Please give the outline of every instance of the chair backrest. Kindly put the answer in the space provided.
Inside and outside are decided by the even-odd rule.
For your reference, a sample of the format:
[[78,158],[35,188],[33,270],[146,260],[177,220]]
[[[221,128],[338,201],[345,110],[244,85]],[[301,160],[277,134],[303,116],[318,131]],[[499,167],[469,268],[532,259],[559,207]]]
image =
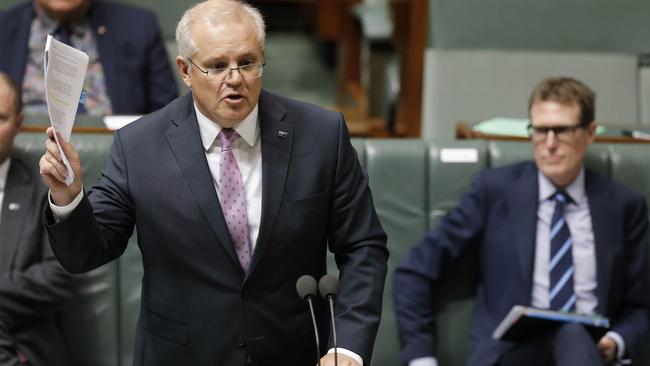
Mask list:
[[[382,139],[352,139],[362,166],[368,175],[376,208],[389,239],[389,273],[386,283],[382,321],[376,343],[372,366],[391,366],[399,364],[399,343],[394,316],[392,296],[392,272],[411,247],[452,208],[460,197],[468,188],[474,175],[483,169],[532,158],[532,147],[526,142],[489,142],[474,140],[465,141]],[[61,316],[63,331],[72,359],[72,366],[127,366],[132,364],[134,334],[140,307],[140,296],[143,271],[140,254],[134,234],[125,253],[117,260],[81,276],[79,280],[79,295],[67,305]],[[467,333],[472,315],[477,277],[475,257],[469,256],[449,274],[438,290],[439,298],[436,307],[438,314],[437,327],[439,360],[441,365],[464,365],[468,347]],[[650,147],[646,145],[606,145],[596,144],[589,149],[586,161],[588,167],[620,181],[642,193],[650,202],[650,166],[646,162]],[[73,140],[84,164],[84,187],[89,188],[96,182],[104,165],[112,140],[112,134],[74,134]],[[42,154],[44,133],[21,133],[16,140],[16,152],[35,165]],[[641,350],[645,353],[635,359],[635,364],[650,366],[650,350]],[[330,270],[335,273],[335,267],[330,259]]]

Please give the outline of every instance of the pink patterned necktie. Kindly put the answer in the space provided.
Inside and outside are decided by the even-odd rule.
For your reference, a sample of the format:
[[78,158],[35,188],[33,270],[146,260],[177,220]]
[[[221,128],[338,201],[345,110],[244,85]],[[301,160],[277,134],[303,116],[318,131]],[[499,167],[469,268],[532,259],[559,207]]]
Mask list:
[[219,184],[221,205],[226,223],[238,257],[241,265],[245,272],[249,270],[252,254],[252,250],[249,235],[249,226],[246,207],[246,198],[243,180],[232,150],[232,144],[239,136],[236,131],[230,128],[223,128],[218,136],[221,143],[221,150]]

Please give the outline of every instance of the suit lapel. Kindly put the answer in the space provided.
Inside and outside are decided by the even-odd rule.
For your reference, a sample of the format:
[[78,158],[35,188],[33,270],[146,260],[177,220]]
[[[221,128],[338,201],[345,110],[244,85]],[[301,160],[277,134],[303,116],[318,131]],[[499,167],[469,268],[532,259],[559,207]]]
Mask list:
[[18,159],[13,159],[10,168],[6,184],[5,194],[2,205],[0,227],[0,273],[4,272],[8,270],[17,252],[19,242],[28,208],[34,203],[30,202],[33,196],[30,191],[34,188],[30,185],[31,178],[23,164]]
[[597,288],[596,291],[598,302],[597,312],[601,314],[607,314],[608,301],[607,296],[609,292],[610,282],[613,274],[611,272],[613,267],[612,262],[611,248],[607,243],[615,243],[621,240],[614,235],[620,228],[612,228],[612,222],[611,217],[620,217],[622,213],[616,212],[611,212],[618,206],[610,204],[609,188],[603,184],[603,180],[598,178],[594,173],[586,170],[585,182],[591,218],[595,244]]
[[123,98],[127,98],[130,96],[117,93],[120,89],[118,84],[121,79],[121,74],[117,68],[117,61],[122,57],[121,50],[115,42],[115,38],[112,33],[116,30],[105,24],[106,17],[104,16],[103,3],[96,1],[92,3],[89,13],[92,31],[97,44],[97,49],[103,72],[107,90],[112,106],[112,110],[123,110]]
[[7,44],[14,45],[9,58],[10,65],[9,69],[5,71],[9,73],[19,86],[23,83],[24,76],[27,63],[29,38],[30,31],[32,20],[34,16],[34,8],[31,2],[20,9],[19,16],[14,19],[9,34],[3,35],[0,37],[7,37],[13,40],[12,42]]
[[172,119],[166,133],[167,139],[173,154],[176,158],[192,193],[222,246],[233,262],[237,264],[236,268],[241,268],[225,222],[213,181],[200,138],[197,119],[193,107],[193,100],[190,92],[181,101],[182,106]]
[[512,226],[514,242],[513,243],[516,247],[518,262],[526,288],[518,290],[525,294],[529,300],[533,289],[532,288],[535,249],[536,243],[537,218],[538,200],[538,188],[537,171],[532,163],[527,165],[524,172],[512,186],[512,192],[508,197],[508,213],[509,217],[503,222],[508,222]]
[[260,229],[251,265],[251,272],[259,262],[269,245],[269,241],[274,228],[283,199],[294,136],[294,130],[292,125],[283,121],[286,111],[271,94],[262,91],[259,102],[260,114],[260,124],[262,148],[262,209]]

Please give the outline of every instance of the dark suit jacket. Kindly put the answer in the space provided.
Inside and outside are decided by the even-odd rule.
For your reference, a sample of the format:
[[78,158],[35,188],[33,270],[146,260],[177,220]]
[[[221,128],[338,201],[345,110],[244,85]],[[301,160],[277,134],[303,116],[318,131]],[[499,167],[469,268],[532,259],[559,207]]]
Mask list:
[[71,276],[62,269],[53,254],[47,240],[42,213],[45,207],[46,191],[34,167],[30,169],[26,163],[14,155],[11,163],[2,206],[0,228],[0,320],[5,326],[10,339],[4,341],[13,344],[35,366],[68,365],[60,332],[55,323],[55,313],[72,293]]
[[[531,305],[538,202],[538,188],[537,169],[534,163],[528,162],[481,172],[476,178],[469,192],[462,197],[457,207],[453,210],[413,248],[394,274],[396,316],[403,344],[402,355],[403,361],[433,355],[433,328],[434,310],[432,304],[434,284],[464,255],[470,252],[477,255],[479,264],[479,278],[475,312],[470,334],[470,346],[469,365],[493,365],[504,351],[513,344],[492,340],[491,334],[513,305]],[[596,252],[598,313],[609,317],[613,325],[612,329],[622,336],[628,348],[632,347],[649,326],[648,267],[648,217],[645,199],[640,195],[609,179],[587,171],[585,182],[594,233]]]
[[[261,225],[249,275],[245,276],[240,266],[227,230],[201,141],[191,94],[178,99],[166,107],[118,131],[102,177],[68,219],[49,228],[51,245],[65,268],[73,272],[88,271],[122,255],[135,224],[144,265],[141,311],[136,333],[134,365],[243,365],[247,355],[255,365],[278,365],[313,366],[316,361],[312,327],[306,305],[296,294],[295,281],[304,273],[319,278],[326,272],[325,254],[328,248],[335,253],[341,272],[337,314],[338,345],[357,353],[369,361],[379,321],[387,258],[386,237],[376,216],[366,178],[350,143],[342,115],[315,106],[284,98],[262,91],[259,102],[262,154],[263,188]],[[328,330],[327,311],[321,298],[316,301],[321,333],[326,345]]]
[[[105,76],[107,91],[111,101],[114,114],[145,114],[159,109],[178,96],[178,90],[155,16],[149,11],[125,5],[97,0],[93,0],[87,16],[90,21]],[[0,70],[7,72],[20,86],[23,81],[28,52],[28,41],[32,19],[35,15],[34,3],[30,1],[0,13],[0,54]]]

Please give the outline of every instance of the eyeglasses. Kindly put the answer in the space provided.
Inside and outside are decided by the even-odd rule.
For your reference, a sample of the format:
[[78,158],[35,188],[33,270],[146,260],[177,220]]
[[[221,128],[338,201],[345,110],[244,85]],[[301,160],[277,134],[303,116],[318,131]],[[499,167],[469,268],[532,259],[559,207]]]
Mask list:
[[565,142],[569,141],[573,138],[574,134],[577,129],[584,129],[588,126],[582,124],[567,126],[557,126],[553,127],[539,126],[534,126],[530,123],[527,127],[529,136],[533,142],[540,142],[546,140],[548,132],[552,131],[554,136],[559,140]]
[[233,70],[237,70],[243,79],[248,80],[260,78],[263,74],[265,63],[249,63],[232,68],[228,67],[210,67],[206,70],[204,70],[199,66],[190,58],[188,56],[187,60],[210,79],[213,83],[221,83],[231,78]]

